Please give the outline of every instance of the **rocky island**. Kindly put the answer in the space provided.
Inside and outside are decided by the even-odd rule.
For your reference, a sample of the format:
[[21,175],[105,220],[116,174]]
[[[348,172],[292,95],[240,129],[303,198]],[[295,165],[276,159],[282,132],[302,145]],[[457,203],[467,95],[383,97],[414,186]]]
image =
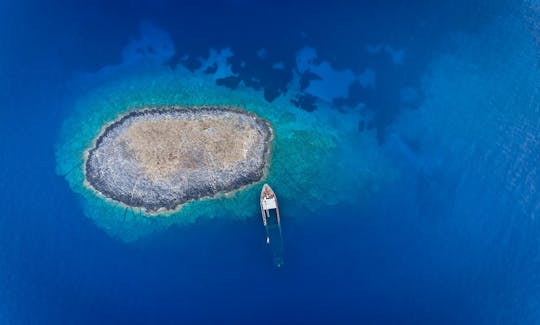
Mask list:
[[175,209],[189,201],[231,192],[261,180],[265,175],[268,164],[273,133],[270,123],[251,112],[231,107],[196,107],[162,106],[160,107],[146,107],[124,114],[103,129],[85,154],[85,184],[105,197],[132,207],[141,208],[150,213]]

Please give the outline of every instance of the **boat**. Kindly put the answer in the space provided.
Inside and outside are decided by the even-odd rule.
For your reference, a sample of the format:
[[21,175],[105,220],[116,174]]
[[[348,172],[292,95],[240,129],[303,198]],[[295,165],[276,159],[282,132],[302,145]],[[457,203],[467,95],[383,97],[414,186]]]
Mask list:
[[281,226],[281,222],[277,197],[272,189],[268,184],[265,183],[261,191],[260,202],[263,223],[266,233],[266,244],[270,246],[273,255],[274,263],[277,267],[281,267],[283,264],[283,244]]

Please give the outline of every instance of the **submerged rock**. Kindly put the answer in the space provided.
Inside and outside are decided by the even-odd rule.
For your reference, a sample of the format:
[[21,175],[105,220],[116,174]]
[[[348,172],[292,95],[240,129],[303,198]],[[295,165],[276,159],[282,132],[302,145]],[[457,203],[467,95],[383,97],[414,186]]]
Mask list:
[[270,143],[273,138],[273,130],[267,121],[250,112],[227,107],[189,107],[167,106],[165,107],[149,107],[123,115],[103,130],[87,153],[85,164],[85,179],[89,186],[106,197],[132,207],[142,208],[149,212],[175,209],[189,201],[233,191],[258,181],[264,177],[270,154]]

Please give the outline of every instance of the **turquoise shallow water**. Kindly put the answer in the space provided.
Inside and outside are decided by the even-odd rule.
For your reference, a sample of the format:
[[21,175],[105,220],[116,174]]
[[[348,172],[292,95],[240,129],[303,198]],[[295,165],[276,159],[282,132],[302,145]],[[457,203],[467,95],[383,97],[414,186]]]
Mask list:
[[[390,161],[385,158],[370,133],[359,137],[355,122],[346,113],[334,115],[330,107],[322,107],[317,112],[309,113],[299,109],[290,102],[291,96],[285,95],[268,104],[262,93],[243,86],[233,90],[215,85],[215,80],[223,75],[208,75],[201,72],[191,72],[181,66],[173,69],[163,65],[163,58],[151,56],[146,57],[125,58],[125,63],[118,66],[110,66],[95,74],[86,77],[83,95],[75,101],[74,114],[64,122],[62,133],[57,145],[57,174],[65,176],[74,191],[82,195],[86,214],[111,235],[130,241],[174,223],[191,223],[200,217],[214,217],[239,218],[258,217],[257,197],[263,182],[269,182],[281,193],[280,198],[294,203],[289,207],[294,211],[307,211],[311,213],[322,207],[359,200],[367,200],[372,191],[372,183],[382,184],[395,177]],[[149,105],[168,105],[195,106],[214,105],[239,107],[253,112],[266,119],[273,125],[275,132],[268,175],[260,182],[231,195],[221,195],[217,198],[187,204],[176,213],[166,213],[160,216],[152,216],[138,209],[129,209],[102,196],[90,189],[84,182],[84,165],[86,150],[94,146],[94,141],[106,126],[125,113]],[[364,155],[348,155],[348,148],[362,148]],[[298,81],[292,81],[290,91],[292,95]],[[223,61],[221,71],[231,70]],[[144,39],[140,42],[155,42]],[[354,170],[346,167],[354,166]]]

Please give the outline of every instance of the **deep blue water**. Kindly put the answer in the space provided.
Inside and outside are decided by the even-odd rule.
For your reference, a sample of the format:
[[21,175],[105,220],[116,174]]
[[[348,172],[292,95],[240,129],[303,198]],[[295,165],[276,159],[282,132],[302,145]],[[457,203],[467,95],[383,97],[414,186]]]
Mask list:
[[[323,323],[532,324],[540,322],[540,226],[537,215],[540,210],[540,77],[539,70],[540,4],[530,1],[387,1],[377,5],[352,1],[311,2],[226,0],[195,3],[167,1],[99,1],[67,4],[53,1],[3,1],[0,6],[0,164],[0,324],[191,323]],[[288,201],[282,202],[286,266],[280,270],[273,269],[258,216],[244,220],[202,218],[191,226],[175,226],[130,244],[111,237],[84,215],[81,200],[55,171],[55,143],[73,102],[81,90],[73,86],[80,76],[122,62],[122,49],[138,32],[140,21],[151,21],[170,34],[178,54],[167,64],[197,67],[197,62],[183,57],[207,56],[210,48],[230,47],[235,54],[229,61],[241,80],[259,80],[251,85],[262,90],[269,101],[282,94],[292,76],[297,51],[307,46],[317,49],[318,60],[329,62],[337,70],[349,69],[358,74],[369,68],[376,72],[374,89],[351,84],[347,97],[334,100],[332,114],[357,111],[358,133],[371,132],[400,173],[391,184],[373,184],[375,194],[357,199],[359,203],[330,205],[309,216],[286,215]],[[393,64],[389,54],[367,52],[367,46],[385,44],[405,52],[402,63]],[[414,99],[405,102],[401,94],[405,87],[416,89]],[[272,63],[282,61],[287,69],[272,69]],[[267,59],[262,60],[256,52],[264,47]],[[324,77],[305,75],[306,80]]]

